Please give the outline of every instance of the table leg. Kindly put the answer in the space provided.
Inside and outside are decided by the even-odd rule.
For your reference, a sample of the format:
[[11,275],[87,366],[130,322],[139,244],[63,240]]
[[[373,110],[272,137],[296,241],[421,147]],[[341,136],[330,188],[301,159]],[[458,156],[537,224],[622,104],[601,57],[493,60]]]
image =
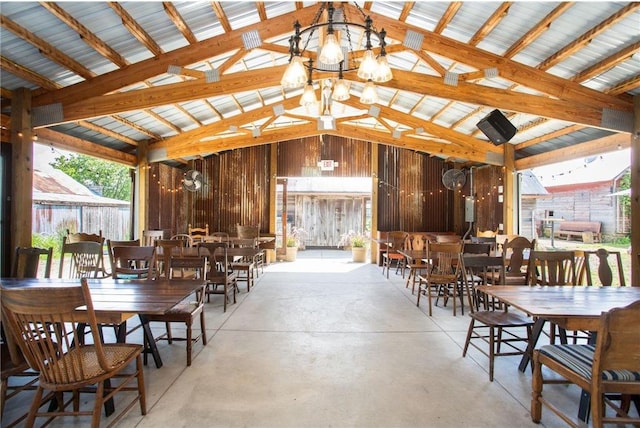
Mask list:
[[145,364],[146,362],[146,354],[151,353],[157,368],[161,368],[163,364],[159,353],[157,347],[155,340],[151,331],[148,319],[142,315],[139,315],[140,321],[143,329],[144,335],[144,344]]
[[555,222],[553,221],[551,221],[551,234],[550,238],[551,242],[551,247],[554,248],[555,248],[554,239],[554,228]]
[[538,339],[544,327],[545,319],[539,317],[535,322],[532,331],[531,340],[527,346],[527,350],[523,356],[519,365],[519,370],[524,373],[530,360],[536,345]]

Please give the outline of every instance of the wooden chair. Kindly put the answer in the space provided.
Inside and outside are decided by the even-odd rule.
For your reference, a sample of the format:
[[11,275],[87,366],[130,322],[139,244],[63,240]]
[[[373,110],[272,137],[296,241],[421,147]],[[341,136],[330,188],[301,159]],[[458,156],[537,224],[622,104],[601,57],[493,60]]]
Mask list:
[[256,248],[248,244],[248,246],[235,247],[232,251],[233,259],[231,262],[232,271],[236,273],[238,282],[242,281],[247,283],[247,292],[249,292],[254,283],[256,267]]
[[385,251],[382,255],[383,264],[382,265],[383,276],[386,268],[386,275],[389,279],[389,271],[394,262],[396,265],[396,274],[401,268],[403,279],[404,277],[404,267],[406,258],[401,254],[398,251],[404,248],[408,237],[408,233],[400,231],[395,231],[391,232],[387,232],[386,239],[386,247]]
[[255,238],[255,239],[259,238],[260,227],[256,225],[244,225],[236,224],[237,237],[241,239],[251,239]]
[[529,253],[535,248],[536,240],[534,239],[530,241],[524,237],[518,236],[510,240],[508,238],[502,245],[500,252],[502,257],[505,268],[505,278],[497,277],[495,272],[487,272],[487,282],[491,284],[518,285],[524,285],[527,279],[528,257]]
[[177,234],[172,236],[170,239],[173,240],[179,240],[184,242],[184,247],[192,247],[194,244],[193,240],[191,236],[187,234]]
[[435,291],[437,297],[444,296],[445,303],[451,293],[453,300],[453,314],[456,315],[457,303],[457,299],[460,295],[460,301],[463,306],[462,297],[459,288],[459,281],[462,264],[461,258],[462,250],[462,242],[437,243],[429,241],[427,245],[427,262],[429,266],[426,270],[426,274],[418,276],[420,280],[417,299],[417,305],[419,307],[420,297],[424,292],[427,295],[429,304],[429,316],[432,316],[432,291]]
[[532,285],[554,286],[559,285],[577,285],[577,276],[575,268],[575,255],[573,251],[535,251],[530,251],[527,273],[527,284]]
[[495,238],[497,236],[498,232],[499,229],[497,227],[495,231],[493,230],[487,230],[481,231],[481,230],[477,228],[476,232],[476,236],[479,237],[487,237],[491,238],[491,237]]
[[495,236],[491,237],[486,237],[475,236],[471,237],[471,243],[477,243],[490,244],[491,246],[491,250],[492,252],[496,252],[497,247],[496,238]]
[[211,233],[207,242],[224,242],[229,243],[229,234],[225,232],[214,232],[212,233]]
[[140,239],[134,240],[107,240],[107,250],[109,257],[110,264],[112,272],[113,273],[115,262],[113,255],[113,248],[117,246],[129,246],[129,247],[133,246],[135,247],[140,246]]
[[454,243],[459,242],[463,239],[458,235],[452,234],[439,234],[437,235],[436,236],[436,242],[441,243]]
[[[524,355],[531,338],[534,321],[525,315],[514,311],[509,311],[506,305],[486,304],[484,310],[475,311],[469,314],[470,321],[463,351],[463,358],[467,353],[470,345],[489,358],[489,380],[493,382],[495,357]],[[465,266],[471,267],[475,263],[486,265],[487,268],[500,270],[494,277],[504,281],[506,277],[504,270],[505,266],[502,258],[483,256],[479,257],[475,256],[464,259]],[[481,262],[481,258],[487,258],[485,262]],[[524,328],[525,337],[521,332]]]
[[44,278],[50,278],[52,261],[53,247],[46,249],[34,247],[16,247],[11,272],[11,277],[16,278],[37,278],[41,256],[45,256],[45,265]]
[[192,225],[188,223],[188,234],[192,239],[193,245],[204,241],[209,235],[209,227],[207,223],[204,228],[198,228],[192,227]]
[[[574,384],[590,394],[592,419],[594,428],[599,428],[606,424],[611,424],[640,426],[640,418],[630,416],[624,406],[619,406],[607,396],[611,394],[640,395],[640,342],[638,338],[638,325],[640,325],[640,300],[623,308],[617,308],[602,313],[595,346],[587,344],[558,344],[546,345],[533,352],[533,365],[531,417],[535,423],[541,422],[543,405],[557,415],[566,423],[575,427],[585,424],[562,412],[560,407],[552,402],[552,396],[543,395],[544,385],[555,384]],[[555,376],[545,377],[547,369],[562,377]],[[607,408],[611,410],[610,414],[606,413]]]
[[[9,288],[2,288],[2,304],[9,327],[30,366],[39,372],[39,382],[25,426],[34,426],[36,417],[79,416],[92,416],[91,427],[99,427],[101,408],[106,400],[111,399],[114,394],[127,391],[136,391],[131,403],[118,403],[124,410],[111,421],[115,423],[138,401],[142,415],[146,414],[146,399],[141,356],[142,346],[134,344],[103,344],[98,336],[96,318],[86,278],[81,278],[81,286]],[[57,395],[58,412],[38,412],[45,389]],[[90,325],[93,333],[93,344],[85,345],[79,340],[77,326],[79,316]],[[79,410],[79,394],[95,384],[97,390],[92,395],[95,400],[92,410]],[[73,391],[73,398],[64,403],[62,392]],[[116,377],[121,378],[116,386],[112,386],[109,380]],[[130,364],[135,361],[135,369],[131,372]],[[78,307],[87,307],[82,311],[77,311]],[[66,410],[72,401],[72,409]],[[131,384],[137,380],[135,387]]]
[[[409,269],[405,286],[407,289],[410,282],[412,285],[412,296],[414,293],[416,284],[418,281],[419,275],[423,274],[428,265],[420,258],[415,258],[410,261],[408,259],[406,265]],[[408,240],[408,245],[412,251],[419,251],[423,250],[426,251],[426,247],[428,240],[426,236],[422,235],[411,235]]]
[[[156,341],[167,340],[170,345],[174,340],[186,342],[186,352],[187,366],[190,366],[192,362],[192,352],[193,344],[202,338],[203,346],[207,344],[205,325],[204,306],[204,299],[207,276],[207,257],[203,255],[193,256],[171,255],[167,266],[168,278],[173,278],[176,271],[191,270],[195,272],[191,279],[202,282],[202,288],[193,295],[188,297],[178,304],[165,314],[161,315],[157,315],[145,316],[147,321],[164,322],[166,327],[166,332],[155,339]],[[171,329],[171,322],[184,323],[186,327],[186,337],[173,337]],[[194,321],[199,318],[200,322],[201,334],[194,337],[192,328]]]
[[231,270],[231,264],[228,255],[228,244],[224,242],[206,242],[200,244],[200,248],[206,248],[209,254],[209,269],[207,275],[207,287],[205,291],[207,295],[207,301],[210,301],[210,295],[215,294],[222,294],[224,297],[224,312],[226,312],[228,302],[231,294],[235,305],[238,287],[237,282],[237,274]]
[[[469,294],[474,303],[472,307],[477,306],[478,300],[475,291],[475,286],[486,283],[486,273],[491,270],[482,264],[474,262],[473,258],[485,256],[490,256],[492,251],[492,245],[489,243],[474,243],[464,242],[462,253],[463,262],[462,277],[461,279],[464,285],[465,292]],[[485,258],[484,261],[489,260]]]
[[[621,286],[626,286],[622,262],[622,257],[620,251],[609,251],[603,248],[593,251],[584,251],[585,259],[585,279],[587,285],[594,285],[594,275],[597,275],[597,284],[604,286],[618,285]],[[616,272],[617,281],[614,281],[614,271]],[[615,262],[611,260],[615,258]]]
[[113,254],[112,274],[114,279],[140,279],[145,278],[150,280],[155,279],[156,253],[154,246],[115,246],[112,248]]
[[[100,230],[98,234],[87,233],[81,232],[71,233],[69,229],[67,229],[67,236],[63,238],[63,247],[65,242],[64,240],[66,237],[66,243],[87,242],[96,242],[100,244],[102,249],[104,248],[105,244],[105,239],[102,234],[102,230]],[[105,270],[104,256],[100,258],[100,265],[99,267],[101,276],[106,277],[110,274]]]
[[184,240],[160,239],[155,241],[155,246],[159,249],[156,252],[157,267],[156,272],[157,277],[163,276],[164,278],[168,277],[168,272],[169,260],[172,255],[182,254],[182,251],[185,246],[186,241]]
[[60,267],[59,272],[59,277],[63,278],[65,273],[64,262],[67,254],[70,258],[68,270],[68,278],[81,278],[85,277],[94,278],[98,278],[99,273],[103,272],[103,255],[102,244],[94,241],[83,241],[70,243],[66,242],[63,237],[63,245],[61,251]]
[[164,231],[162,230],[144,230],[143,233],[144,246],[153,246],[158,239],[164,239]]

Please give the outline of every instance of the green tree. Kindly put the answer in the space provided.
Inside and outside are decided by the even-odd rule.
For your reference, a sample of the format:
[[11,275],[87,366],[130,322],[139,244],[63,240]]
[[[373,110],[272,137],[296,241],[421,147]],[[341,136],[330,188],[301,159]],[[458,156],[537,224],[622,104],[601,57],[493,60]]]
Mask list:
[[131,183],[130,179],[129,168],[123,165],[116,163],[81,154],[74,154],[70,155],[57,157],[50,165],[60,170],[92,190],[101,189],[101,195],[105,197],[121,200],[129,201],[131,197]]

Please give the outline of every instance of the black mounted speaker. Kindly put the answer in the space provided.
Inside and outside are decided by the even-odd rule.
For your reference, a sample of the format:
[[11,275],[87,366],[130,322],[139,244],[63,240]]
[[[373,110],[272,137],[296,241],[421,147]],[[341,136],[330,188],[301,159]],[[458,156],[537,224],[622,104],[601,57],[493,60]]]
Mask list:
[[476,126],[488,137],[490,141],[496,145],[502,144],[507,142],[516,134],[516,127],[497,109],[491,112],[477,123]]

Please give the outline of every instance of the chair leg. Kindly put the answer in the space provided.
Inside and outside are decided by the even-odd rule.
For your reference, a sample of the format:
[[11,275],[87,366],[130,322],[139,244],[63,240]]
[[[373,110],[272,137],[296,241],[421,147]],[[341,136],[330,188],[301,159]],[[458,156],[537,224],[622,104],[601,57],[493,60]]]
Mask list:
[[172,344],[173,339],[172,341],[171,324],[168,322],[165,323],[166,327],[167,335],[167,339],[169,344]]
[[201,330],[203,346],[206,346],[207,342],[206,332],[205,323],[205,319],[204,312],[203,310],[200,314],[200,318]]
[[[489,369],[489,373],[490,381],[493,382],[494,369],[495,349],[494,350],[495,342],[495,328],[492,326],[490,326],[489,331]],[[498,343],[499,347],[500,340],[499,338]],[[501,329],[498,330],[501,331]]]
[[43,387],[38,386],[36,393],[32,401],[29,412],[26,422],[25,426],[29,427],[33,427],[34,425],[36,414],[41,402],[43,393]]
[[146,400],[146,392],[145,388],[143,367],[141,355],[138,355],[136,359],[137,381],[139,400],[140,410],[142,415],[147,415]]
[[466,338],[465,344],[463,350],[463,357],[465,357],[469,347],[475,323],[475,319],[471,318]]
[[98,382],[95,396],[95,400],[94,407],[92,415],[92,422],[91,424],[92,428],[99,428],[100,422],[101,412],[101,408],[103,403],[104,389],[104,382]]
[[188,322],[187,325],[187,329],[186,346],[187,362],[187,366],[191,366],[192,358],[192,327]]

